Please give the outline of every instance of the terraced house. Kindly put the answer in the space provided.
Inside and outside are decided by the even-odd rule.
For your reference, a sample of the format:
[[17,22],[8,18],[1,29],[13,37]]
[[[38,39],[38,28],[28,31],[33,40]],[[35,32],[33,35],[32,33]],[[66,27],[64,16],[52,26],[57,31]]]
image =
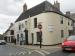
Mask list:
[[25,3],[23,7],[23,12],[22,13],[15,22],[14,25],[14,29],[15,27],[14,32],[15,34],[14,35],[16,39],[16,43],[19,44],[27,44],[25,45],[30,44],[39,44],[40,42],[39,43],[40,40],[39,33],[40,29],[39,31],[38,26],[39,22],[42,26],[42,30],[41,28],[42,34],[42,45],[52,45],[61,43],[63,40],[64,39],[70,35],[73,34],[74,29],[73,31],[74,25],[74,20],[70,18],[70,12],[68,12],[65,14],[63,14],[60,10],[60,3],[57,1],[54,2],[54,4],[49,3],[50,2],[46,1],[42,2],[42,3],[35,6],[29,9],[27,9],[27,5]]

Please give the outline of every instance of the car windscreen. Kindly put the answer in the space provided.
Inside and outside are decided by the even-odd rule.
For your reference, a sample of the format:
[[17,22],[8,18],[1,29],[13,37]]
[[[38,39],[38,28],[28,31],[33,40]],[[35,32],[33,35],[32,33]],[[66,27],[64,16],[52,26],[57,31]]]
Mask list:
[[75,36],[71,36],[66,40],[74,40],[75,42]]

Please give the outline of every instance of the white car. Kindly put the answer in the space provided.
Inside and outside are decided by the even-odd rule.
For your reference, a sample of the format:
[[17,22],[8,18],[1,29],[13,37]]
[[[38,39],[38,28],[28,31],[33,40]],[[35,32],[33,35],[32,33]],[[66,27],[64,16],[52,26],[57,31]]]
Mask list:
[[0,45],[2,45],[6,44],[6,41],[4,40],[0,40]]

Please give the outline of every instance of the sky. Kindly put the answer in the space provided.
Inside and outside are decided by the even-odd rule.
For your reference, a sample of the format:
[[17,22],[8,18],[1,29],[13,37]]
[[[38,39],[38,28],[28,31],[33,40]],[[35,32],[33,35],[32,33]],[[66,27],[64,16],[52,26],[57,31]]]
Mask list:
[[[29,9],[37,5],[38,4],[39,4],[44,1],[46,0],[43,0],[0,0],[0,34],[2,34],[9,28],[10,24],[10,23],[14,23],[15,21],[19,16],[22,12],[23,10],[23,5],[26,3],[28,7],[28,9]],[[60,7],[61,11],[65,13],[67,11],[71,11],[71,13],[75,13],[75,5],[74,7],[75,3],[75,0],[57,0],[59,2],[60,2]],[[55,0],[47,0],[48,1],[53,4],[55,2],[53,1],[57,1]]]

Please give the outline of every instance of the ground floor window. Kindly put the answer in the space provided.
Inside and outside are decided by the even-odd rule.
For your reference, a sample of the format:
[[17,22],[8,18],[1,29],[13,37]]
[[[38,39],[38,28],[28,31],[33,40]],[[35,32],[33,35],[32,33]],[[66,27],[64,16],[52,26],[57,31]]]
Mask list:
[[37,32],[37,42],[40,42],[41,39],[42,42],[42,32],[40,33],[41,32]]
[[34,37],[34,33],[31,33],[32,39],[32,43],[33,45]]
[[37,32],[37,42],[40,42],[40,32]]
[[23,42],[23,34],[21,32],[21,38]]
[[70,37],[73,33],[73,30],[68,30],[69,35]]
[[19,34],[17,34],[17,40],[19,43]]
[[61,30],[61,38],[65,37],[64,36],[64,32],[65,31]]

